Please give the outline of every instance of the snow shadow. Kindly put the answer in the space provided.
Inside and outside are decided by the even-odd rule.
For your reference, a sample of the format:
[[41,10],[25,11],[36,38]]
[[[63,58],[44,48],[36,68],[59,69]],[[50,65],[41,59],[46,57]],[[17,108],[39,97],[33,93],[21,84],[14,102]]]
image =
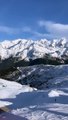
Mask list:
[[68,113],[60,112],[62,111],[59,112],[55,110],[55,107],[54,110],[49,110],[49,108],[47,107],[44,108],[43,106],[43,108],[39,107],[40,108],[36,107],[34,108],[30,108],[32,112],[36,111],[40,111],[47,112],[52,114],[59,115],[64,117],[68,117]]
[[34,92],[30,92],[20,93],[20,94],[16,96],[16,98],[3,99],[3,101],[8,101],[12,103],[13,104],[9,105],[9,108],[14,109],[26,107],[38,105],[36,106],[41,105],[48,103],[57,103],[64,104],[68,104],[68,96],[61,95],[57,97],[49,97],[47,92],[42,92],[32,91]]

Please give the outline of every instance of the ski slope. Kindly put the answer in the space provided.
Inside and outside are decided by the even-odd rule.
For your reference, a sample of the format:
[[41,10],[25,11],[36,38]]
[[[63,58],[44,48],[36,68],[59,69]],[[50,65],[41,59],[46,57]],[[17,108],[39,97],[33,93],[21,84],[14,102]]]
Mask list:
[[[21,85],[18,83],[14,82],[10,82],[6,80],[0,79],[0,107],[4,107],[7,106],[10,111],[9,110],[9,114],[15,115],[19,117],[19,120],[23,120],[23,118],[27,120],[68,120],[68,87],[56,88],[51,88],[47,90],[39,90],[29,87],[30,86]],[[6,116],[5,112],[4,114],[3,112],[1,115],[0,113],[0,118],[2,118]]]

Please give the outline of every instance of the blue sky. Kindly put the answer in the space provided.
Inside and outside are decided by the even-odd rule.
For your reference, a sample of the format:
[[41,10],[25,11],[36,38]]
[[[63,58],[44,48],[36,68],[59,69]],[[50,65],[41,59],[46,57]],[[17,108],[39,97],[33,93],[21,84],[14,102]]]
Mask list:
[[16,39],[20,38],[31,39],[35,40],[45,38],[49,39],[65,37],[68,38],[68,0],[0,0],[0,42],[1,40],[10,39]]

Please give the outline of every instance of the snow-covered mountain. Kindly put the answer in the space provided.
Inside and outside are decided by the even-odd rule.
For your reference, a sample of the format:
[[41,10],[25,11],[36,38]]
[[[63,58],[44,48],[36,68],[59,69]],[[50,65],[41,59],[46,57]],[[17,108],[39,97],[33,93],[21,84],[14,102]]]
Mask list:
[[[2,106],[4,111],[4,109],[8,109],[7,113],[2,111],[1,115],[0,113],[0,119],[15,120],[15,119],[18,120],[68,120],[68,65],[57,65],[59,66],[51,65],[46,65],[40,64],[42,65],[37,65],[21,67],[22,66],[14,68],[14,72],[12,69],[13,65],[15,65],[16,58],[13,62],[13,59],[11,59],[17,57],[21,60],[24,59],[26,60],[39,58],[44,56],[46,53],[51,55],[55,57],[60,57],[66,55],[67,55],[67,44],[66,39],[63,39],[63,40],[56,41],[58,40],[49,41],[45,40],[35,41],[21,40],[11,41],[7,41],[1,42],[0,47],[0,55],[2,60],[0,62],[0,77],[4,78],[8,80],[5,80],[0,78],[0,109]],[[5,58],[6,60],[2,62]],[[12,56],[14,57],[9,57]],[[11,81],[6,81],[9,80]]]
[[[45,65],[43,64],[30,66],[31,65],[26,64],[24,68],[23,64],[30,62],[28,61],[35,62],[36,62],[42,59],[39,58],[44,58],[44,56],[48,57],[48,55],[52,56],[52,58],[59,58],[63,60],[62,57],[64,57],[64,58],[68,56],[68,43],[66,39],[56,40],[49,41],[45,39],[35,41],[31,40],[25,40],[19,39],[17,40],[0,42],[0,59],[1,57],[0,63],[0,108],[3,107],[3,110],[7,108],[4,108],[7,106],[8,111],[6,112],[1,111],[0,118],[1,119],[6,120],[4,119],[11,120],[68,120],[68,65]],[[25,62],[22,61],[25,60]],[[52,61],[50,62],[55,62],[53,61]],[[1,79],[1,78],[3,78],[5,79]]]
[[35,88],[40,89],[46,89],[60,87],[64,87],[68,85],[68,65],[60,65],[56,66],[52,65],[36,65],[34,66],[22,67],[18,67],[17,70],[13,71],[15,72],[10,72],[2,77],[3,78],[11,81],[15,81],[23,85],[28,85]]
[[20,57],[18,58],[27,60],[31,59],[42,58],[46,55],[44,54],[49,54],[54,57],[58,57],[61,58],[61,56],[68,55],[68,41],[64,38],[62,39],[56,39],[49,41],[45,39],[37,40],[36,41],[23,39],[19,39],[11,41],[6,40],[2,42],[0,42],[0,58],[4,60],[5,59],[10,57],[11,56],[16,57]]

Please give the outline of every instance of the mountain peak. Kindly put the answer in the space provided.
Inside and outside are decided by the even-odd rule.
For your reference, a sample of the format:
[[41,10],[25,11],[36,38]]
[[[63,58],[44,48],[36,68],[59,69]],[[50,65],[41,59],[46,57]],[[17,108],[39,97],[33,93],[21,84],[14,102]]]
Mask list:
[[21,57],[23,59],[28,59],[29,61],[30,57],[32,59],[40,58],[44,56],[45,54],[49,54],[55,57],[61,57],[61,55],[63,55],[67,53],[67,49],[68,49],[67,45],[68,43],[66,39],[64,38],[60,39],[59,41],[59,39],[55,39],[51,41],[50,41],[46,39],[36,40],[38,41],[31,40],[21,39],[17,39],[12,41],[6,40],[2,42],[0,42],[0,49],[1,49],[0,53],[1,59],[9,58],[11,56],[17,57]]

